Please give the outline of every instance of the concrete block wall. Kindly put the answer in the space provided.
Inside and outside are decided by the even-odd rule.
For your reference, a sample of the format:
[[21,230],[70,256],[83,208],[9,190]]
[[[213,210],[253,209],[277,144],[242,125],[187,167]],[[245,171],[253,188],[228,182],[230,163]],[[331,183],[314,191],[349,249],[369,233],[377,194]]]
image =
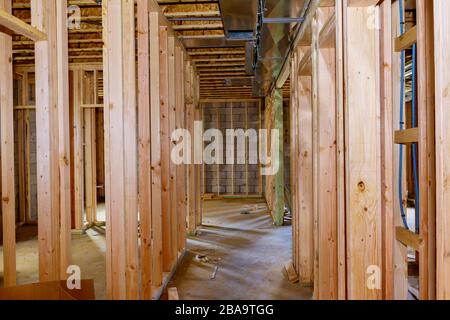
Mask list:
[[[216,165],[205,165],[205,177],[204,181],[206,193],[212,193],[226,195],[236,195],[257,194],[259,190],[259,166],[248,164],[248,150],[247,153],[247,165],[237,164],[237,156],[239,151],[243,152],[244,150],[239,150],[235,143],[235,165],[226,164],[226,154],[224,149],[224,164]],[[203,105],[204,129],[218,129],[222,132],[224,139],[224,145],[226,142],[226,129],[252,129],[259,130],[260,126],[259,119],[259,107],[257,102],[234,102],[232,103],[209,103]],[[251,147],[258,153],[258,146],[250,146],[248,144],[247,149]]]

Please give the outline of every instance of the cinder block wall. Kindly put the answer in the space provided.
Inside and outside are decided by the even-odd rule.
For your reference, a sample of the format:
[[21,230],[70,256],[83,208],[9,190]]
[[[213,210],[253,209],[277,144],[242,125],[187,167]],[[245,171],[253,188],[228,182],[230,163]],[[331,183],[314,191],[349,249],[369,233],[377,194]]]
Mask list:
[[[248,150],[249,146],[247,144],[247,164],[237,164],[237,159],[238,151],[246,151],[238,149],[237,143],[235,143],[235,165],[226,164],[226,154],[224,149],[224,164],[216,165],[205,165],[205,192],[224,195],[254,195],[259,193],[259,165],[248,164]],[[260,126],[260,114],[258,102],[225,102],[223,103],[211,103],[203,104],[203,108],[204,130],[213,129],[218,129],[222,132],[224,139],[224,145],[226,142],[226,129],[243,129],[244,131],[250,129],[259,130]]]

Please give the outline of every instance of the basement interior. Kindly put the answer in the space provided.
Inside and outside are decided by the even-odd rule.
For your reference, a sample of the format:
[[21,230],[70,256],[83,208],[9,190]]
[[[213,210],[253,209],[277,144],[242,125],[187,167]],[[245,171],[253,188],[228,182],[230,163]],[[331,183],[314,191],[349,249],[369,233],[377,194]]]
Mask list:
[[0,160],[1,164],[0,249],[0,300],[450,300],[450,161],[450,88],[450,0],[0,0]]

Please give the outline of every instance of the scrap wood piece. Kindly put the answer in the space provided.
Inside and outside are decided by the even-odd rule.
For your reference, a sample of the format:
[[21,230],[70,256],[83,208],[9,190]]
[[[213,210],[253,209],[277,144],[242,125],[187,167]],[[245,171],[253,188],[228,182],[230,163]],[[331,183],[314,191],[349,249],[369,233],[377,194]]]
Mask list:
[[211,278],[212,280],[216,279],[217,273],[219,269],[219,266],[215,266],[214,270],[211,276]]
[[178,291],[176,287],[171,287],[173,288],[168,288],[168,299],[169,301],[173,301],[180,300],[179,297]]
[[285,268],[289,281],[294,284],[299,282],[299,279],[296,271],[295,270],[294,266],[292,262],[292,261],[285,265]]

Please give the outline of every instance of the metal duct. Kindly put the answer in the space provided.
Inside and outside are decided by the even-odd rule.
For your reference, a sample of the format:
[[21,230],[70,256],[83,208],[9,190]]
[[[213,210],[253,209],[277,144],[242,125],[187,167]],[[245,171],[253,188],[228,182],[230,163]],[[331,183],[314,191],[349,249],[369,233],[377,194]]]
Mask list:
[[259,96],[263,96],[267,95],[271,85],[276,79],[281,70],[283,63],[287,56],[292,41],[296,26],[302,21],[301,18],[306,11],[309,1],[307,0],[261,0],[264,5],[263,16],[261,20],[259,45],[258,50],[258,60],[256,64],[256,73],[254,91],[254,95]]
[[258,8],[259,10],[258,0],[219,0],[219,4],[226,37],[230,40],[244,40],[253,41],[256,34],[256,27],[258,19]]

